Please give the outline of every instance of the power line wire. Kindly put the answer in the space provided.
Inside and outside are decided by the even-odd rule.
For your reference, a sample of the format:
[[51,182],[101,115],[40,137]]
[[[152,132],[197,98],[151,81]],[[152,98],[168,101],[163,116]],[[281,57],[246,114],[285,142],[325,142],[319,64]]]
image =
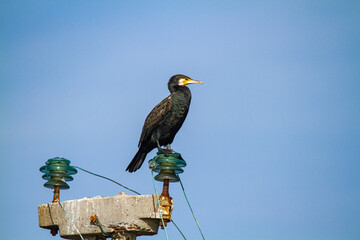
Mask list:
[[191,206],[188,199],[186,194],[185,191],[184,187],[180,178],[178,174],[176,175],[179,177],[180,183],[182,189],[186,200],[190,209],[194,219],[201,234],[203,239],[205,240],[205,238],[200,227],[195,215]]
[[98,177],[100,177],[110,181],[118,185],[119,185],[124,188],[138,195],[142,195],[136,191],[125,186],[111,179],[101,175],[91,172],[82,168],[77,166],[73,166],[73,167],[81,170],[88,173]]

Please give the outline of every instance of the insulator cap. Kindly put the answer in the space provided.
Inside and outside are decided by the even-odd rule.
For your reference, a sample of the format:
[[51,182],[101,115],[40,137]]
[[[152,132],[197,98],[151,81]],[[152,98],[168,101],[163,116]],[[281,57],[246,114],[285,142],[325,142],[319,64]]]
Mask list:
[[177,174],[183,173],[184,170],[182,168],[186,166],[186,162],[183,159],[179,153],[174,152],[170,154],[167,155],[162,152],[158,151],[156,156],[149,161],[149,165],[153,170],[155,172],[159,173],[159,174],[155,176],[155,180],[164,182],[163,181],[168,178],[170,182],[177,182],[180,180]]

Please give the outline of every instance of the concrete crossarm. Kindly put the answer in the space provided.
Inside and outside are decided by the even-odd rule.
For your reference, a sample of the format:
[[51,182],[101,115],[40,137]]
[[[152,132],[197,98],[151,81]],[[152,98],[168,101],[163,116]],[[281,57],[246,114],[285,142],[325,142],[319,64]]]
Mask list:
[[91,223],[90,217],[96,215],[101,223],[104,232],[111,235],[117,233],[134,236],[128,239],[135,239],[135,236],[146,235],[152,235],[157,234],[160,220],[156,195],[128,195],[120,192],[117,196],[107,197],[98,196],[93,198],[86,198],[61,202],[70,219],[73,223],[69,221],[58,203],[43,204],[38,207],[39,217],[39,223],[40,227],[50,229],[59,227],[61,237],[69,239],[79,239],[79,235],[76,230],[75,225],[81,234],[89,239],[96,237],[103,237],[100,227]]

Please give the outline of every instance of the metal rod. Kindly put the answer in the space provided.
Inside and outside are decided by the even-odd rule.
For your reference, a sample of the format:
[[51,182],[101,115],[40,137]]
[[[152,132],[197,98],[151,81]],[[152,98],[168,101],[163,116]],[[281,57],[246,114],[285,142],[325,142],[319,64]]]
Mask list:
[[54,194],[52,203],[59,202],[60,196],[60,186],[55,186],[54,189]]
[[167,197],[171,197],[169,195],[169,179],[164,179],[163,188],[163,192],[162,190],[161,196]]

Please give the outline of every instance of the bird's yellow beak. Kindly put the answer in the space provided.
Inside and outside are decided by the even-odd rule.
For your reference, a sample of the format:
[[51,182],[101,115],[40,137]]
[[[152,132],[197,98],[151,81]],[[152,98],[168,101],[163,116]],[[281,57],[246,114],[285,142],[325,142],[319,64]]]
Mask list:
[[189,79],[186,80],[186,78],[183,82],[183,85],[194,84],[204,84],[202,83],[204,82],[200,81]]

